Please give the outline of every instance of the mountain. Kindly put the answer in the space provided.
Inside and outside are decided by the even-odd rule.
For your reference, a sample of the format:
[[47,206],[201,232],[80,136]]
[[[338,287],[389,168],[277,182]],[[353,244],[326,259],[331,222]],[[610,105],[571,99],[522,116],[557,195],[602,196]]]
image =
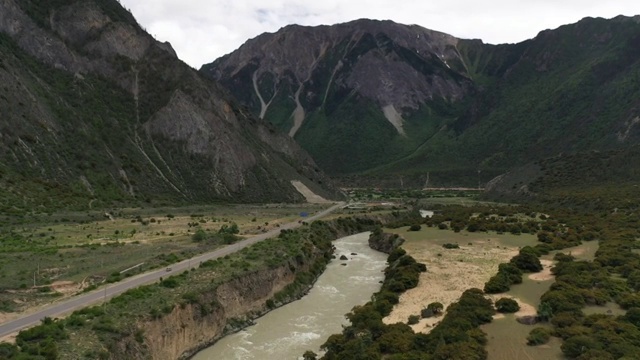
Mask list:
[[573,207],[595,211],[609,212],[618,209],[637,209],[637,200],[640,193],[638,182],[640,178],[640,145],[603,151],[591,151],[582,153],[566,154],[540,160],[516,168],[495,178],[488,183],[485,197],[492,200],[525,202],[530,201]]
[[331,174],[356,179],[372,177],[397,179],[399,174],[415,184],[423,184],[430,173],[431,184],[472,185],[486,181],[514,166],[562,153],[626,147],[640,139],[640,18],[619,17],[613,19],[586,18],[575,24],[541,32],[536,38],[516,44],[490,45],[478,40],[464,40],[414,25],[409,26],[387,21],[360,20],[331,26],[308,27],[293,25],[251,39],[234,52],[203,66],[200,71],[210,77],[218,80],[254,113],[286,131],[308,151],[322,168]]
[[170,44],[158,42],[141,28],[132,15],[115,0],[93,1],[65,0],[49,1],[23,0],[0,0],[0,178],[0,207],[3,213],[19,213],[32,209],[43,211],[65,207],[110,206],[114,204],[183,203],[221,201],[258,202],[292,202],[305,200],[291,183],[298,180],[319,194],[332,199],[340,195],[310,157],[291,139],[277,131],[272,125],[253,116],[216,83],[207,79],[178,59]]

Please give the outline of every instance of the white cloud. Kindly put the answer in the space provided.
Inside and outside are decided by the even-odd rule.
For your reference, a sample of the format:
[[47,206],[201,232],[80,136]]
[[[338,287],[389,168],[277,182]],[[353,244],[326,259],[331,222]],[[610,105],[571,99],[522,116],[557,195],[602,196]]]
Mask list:
[[182,59],[196,68],[236,49],[247,40],[264,32],[273,32],[288,24],[315,25],[345,22],[360,18],[387,19],[406,24],[415,24],[463,38],[479,38],[488,43],[519,42],[533,37],[540,31],[577,21],[586,16],[611,18],[621,14],[629,16],[640,14],[640,2],[633,0],[606,1],[598,0],[538,0],[534,1],[516,0],[489,0],[483,1],[451,0],[447,1],[389,0],[350,1],[330,0],[313,1],[305,0],[263,0],[259,2],[247,0],[162,0],[146,1],[120,0],[123,5],[131,10],[143,27],[160,41],[169,41]]

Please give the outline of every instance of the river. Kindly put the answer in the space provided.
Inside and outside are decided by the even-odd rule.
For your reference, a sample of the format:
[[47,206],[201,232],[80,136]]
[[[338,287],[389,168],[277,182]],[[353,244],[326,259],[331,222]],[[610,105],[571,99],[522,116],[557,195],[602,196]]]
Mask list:
[[[302,359],[302,355],[307,349],[319,353],[319,348],[331,334],[341,333],[343,325],[349,324],[345,316],[354,306],[366,303],[374,292],[378,291],[384,278],[383,271],[386,265],[387,255],[368,248],[369,233],[362,233],[334,240],[336,259],[332,260],[308,294],[301,299],[279,308],[256,320],[255,324],[238,333],[227,336],[208,348],[203,350],[194,356],[194,360],[222,360],[276,359],[281,360]],[[340,255],[345,255],[350,259],[343,261],[339,260]]]

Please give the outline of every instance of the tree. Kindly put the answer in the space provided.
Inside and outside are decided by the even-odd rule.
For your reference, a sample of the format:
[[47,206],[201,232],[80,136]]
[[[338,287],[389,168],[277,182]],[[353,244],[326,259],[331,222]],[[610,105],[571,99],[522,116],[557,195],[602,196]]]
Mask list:
[[512,299],[503,297],[497,301],[496,301],[495,305],[498,312],[505,313],[512,313],[517,312],[520,308],[519,304],[514,300]]
[[239,233],[239,229],[237,224],[234,222],[229,226],[225,224],[219,229],[218,233],[223,234],[233,234],[231,235],[237,234]]
[[567,338],[561,346],[562,351],[565,355],[570,358],[576,358],[592,349],[601,350],[603,345],[594,338],[590,336],[583,335],[579,335]]
[[636,291],[640,290],[640,271],[638,270],[634,270],[636,271],[631,272],[628,277],[627,280],[627,285],[631,288]]
[[499,273],[491,277],[489,281],[485,284],[484,288],[484,292],[488,294],[493,294],[502,293],[508,291],[510,288],[511,283],[507,277],[503,273]]
[[633,307],[628,310],[624,318],[629,322],[633,324],[638,327],[640,327],[640,308],[636,307]]
[[543,243],[547,243],[548,244],[553,242],[553,236],[550,232],[544,231],[540,231],[537,235],[538,241],[539,241]]
[[547,302],[541,302],[539,306],[538,305],[537,316],[541,321],[548,321],[553,315],[553,309],[551,305]]
[[538,345],[544,344],[548,342],[551,336],[551,330],[546,328],[541,327],[537,327],[532,330],[529,334],[527,338],[527,345],[533,346]]
[[19,348],[15,345],[3,342],[4,343],[0,343],[0,358],[5,359],[10,359],[16,356],[19,352]]
[[511,263],[520,269],[525,272],[537,272],[542,271],[543,267],[534,249],[528,246],[526,246],[520,250],[519,254],[515,256],[511,259]]
[[192,236],[192,240],[195,242],[201,242],[205,240],[207,236],[206,232],[201,228],[200,228],[196,230],[196,232]]
[[[616,359],[615,357],[608,352],[603,350],[589,349],[591,350],[589,350],[578,357],[577,360],[612,360]],[[619,359],[622,360],[626,359],[630,360],[632,358],[628,357],[623,357]]]

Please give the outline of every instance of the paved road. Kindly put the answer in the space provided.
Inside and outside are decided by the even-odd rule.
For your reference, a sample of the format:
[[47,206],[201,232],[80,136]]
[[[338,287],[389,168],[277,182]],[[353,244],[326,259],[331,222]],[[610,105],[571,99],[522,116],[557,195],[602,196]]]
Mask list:
[[[60,316],[97,302],[109,299],[130,289],[157,281],[161,278],[180,273],[193,267],[197,267],[201,262],[226,256],[253,244],[278,235],[282,229],[291,229],[299,227],[301,224],[297,222],[290,222],[270,231],[238,242],[220,249],[194,257],[190,259],[171,265],[171,270],[161,269],[131,277],[101,289],[79,295],[52,305],[35,312],[5,323],[0,324],[0,338],[37,324],[45,317]],[[346,204],[339,203],[331,207],[305,219],[307,223],[321,218]]]

